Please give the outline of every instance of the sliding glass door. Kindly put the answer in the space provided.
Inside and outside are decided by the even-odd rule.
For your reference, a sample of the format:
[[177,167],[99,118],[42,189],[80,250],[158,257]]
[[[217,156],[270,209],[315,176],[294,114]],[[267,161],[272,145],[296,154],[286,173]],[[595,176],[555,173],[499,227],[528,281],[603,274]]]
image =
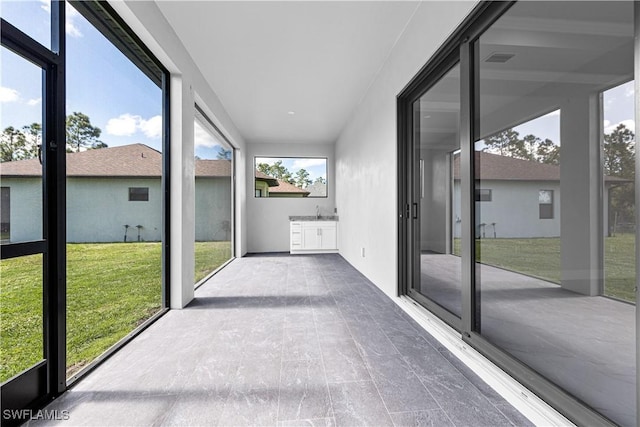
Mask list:
[[460,66],[455,57],[435,73],[441,74],[434,78],[435,83],[413,102],[411,115],[413,143],[411,153],[411,160],[414,173],[412,183],[413,201],[410,207],[413,242],[412,279],[409,293],[458,327],[461,314],[461,267],[460,248],[461,240],[460,179],[459,175],[460,149],[459,127],[460,119]]
[[637,426],[637,290],[638,276],[636,195],[638,162],[636,155],[638,48],[640,10],[637,2],[525,2],[479,4],[471,17],[399,96],[400,240],[401,290],[460,331],[462,338],[579,425],[615,424],[625,426]]

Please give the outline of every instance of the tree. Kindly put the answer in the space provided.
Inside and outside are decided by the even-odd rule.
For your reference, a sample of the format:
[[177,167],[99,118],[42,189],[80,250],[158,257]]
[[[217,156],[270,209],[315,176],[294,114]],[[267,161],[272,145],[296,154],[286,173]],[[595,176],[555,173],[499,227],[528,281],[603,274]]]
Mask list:
[[27,126],[23,126],[22,131],[24,135],[25,139],[24,155],[23,157],[24,159],[33,158],[38,156],[38,152],[42,143],[42,126],[38,123],[34,122]]
[[559,165],[560,156],[560,147],[549,139],[542,140],[537,136],[530,134],[521,138],[518,132],[512,129],[507,129],[484,139],[485,147],[483,150],[489,152],[505,156],[531,161],[536,161],[542,163]]
[[16,129],[11,125],[3,130],[1,137],[0,148],[0,160],[3,162],[8,162],[23,159],[25,154],[26,140],[25,135],[20,130]]
[[101,134],[101,129],[92,125],[88,116],[79,112],[74,112],[70,115],[66,117],[66,123],[67,152],[79,152],[83,147],[88,149],[103,148],[108,146],[98,139]]
[[218,147],[217,158],[218,159],[231,161],[232,157],[232,151],[230,150],[226,150],[222,147]]
[[305,188],[313,182],[309,178],[309,172],[302,168],[296,172],[294,180],[295,181],[295,185],[300,188]]
[[315,179],[314,184],[326,184],[326,179],[320,176]]
[[[623,178],[635,182],[635,134],[623,124],[619,124],[611,133],[604,135],[603,163],[605,175]],[[635,186],[628,182],[619,185],[611,186],[610,191],[611,214],[616,215],[619,222],[634,222],[635,196]]]
[[295,184],[295,180],[293,178],[291,174],[286,167],[282,165],[282,161],[278,159],[278,161],[271,165],[264,163],[259,163],[257,166],[257,170],[277,179],[293,184]]

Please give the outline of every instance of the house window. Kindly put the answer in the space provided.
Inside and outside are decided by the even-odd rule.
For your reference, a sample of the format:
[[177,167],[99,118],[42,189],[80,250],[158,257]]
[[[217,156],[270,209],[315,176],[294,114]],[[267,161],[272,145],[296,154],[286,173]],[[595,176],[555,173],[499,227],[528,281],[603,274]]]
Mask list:
[[475,192],[475,201],[478,202],[478,201],[483,202],[488,202],[492,201],[492,190],[490,189],[476,189]]
[[0,240],[10,240],[10,187],[0,187]]
[[301,198],[327,198],[327,158],[321,157],[255,157],[255,169],[255,197]]
[[129,187],[129,201],[149,201],[149,188],[147,187]]
[[553,219],[553,190],[539,190],[539,219]]

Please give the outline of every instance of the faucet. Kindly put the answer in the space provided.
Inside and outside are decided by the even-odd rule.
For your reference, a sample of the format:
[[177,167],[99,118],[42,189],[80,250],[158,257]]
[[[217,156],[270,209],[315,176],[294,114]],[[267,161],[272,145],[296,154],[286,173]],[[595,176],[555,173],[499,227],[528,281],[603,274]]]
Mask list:
[[316,219],[319,219],[320,217],[320,210],[319,205],[316,205]]

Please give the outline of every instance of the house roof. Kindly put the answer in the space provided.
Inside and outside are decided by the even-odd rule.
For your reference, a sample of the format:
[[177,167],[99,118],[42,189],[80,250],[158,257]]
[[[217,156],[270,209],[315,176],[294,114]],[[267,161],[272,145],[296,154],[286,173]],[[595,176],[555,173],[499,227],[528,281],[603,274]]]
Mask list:
[[[132,144],[130,145],[90,150],[74,153],[68,153],[66,157],[66,164],[67,176],[76,177],[162,177],[162,153],[144,144]],[[42,176],[42,168],[38,159],[32,159],[0,163],[0,177]],[[203,160],[197,159],[195,165],[196,177],[231,177],[231,162],[227,160]]]
[[[475,179],[490,180],[531,181],[560,181],[560,166],[526,160],[480,151],[475,151],[475,158],[476,169],[475,174]],[[460,156],[456,155],[454,159],[454,179],[460,179],[459,171],[460,169]],[[611,182],[628,182],[628,180],[623,178],[611,176],[606,176],[604,181]]]
[[267,183],[269,187],[275,187],[279,185],[279,180],[268,175],[256,169],[255,174],[255,179],[258,181],[263,181]]
[[298,187],[285,181],[277,180],[279,184],[278,186],[272,187],[269,188],[269,193],[288,194],[302,194],[305,198],[310,192],[304,189]]

